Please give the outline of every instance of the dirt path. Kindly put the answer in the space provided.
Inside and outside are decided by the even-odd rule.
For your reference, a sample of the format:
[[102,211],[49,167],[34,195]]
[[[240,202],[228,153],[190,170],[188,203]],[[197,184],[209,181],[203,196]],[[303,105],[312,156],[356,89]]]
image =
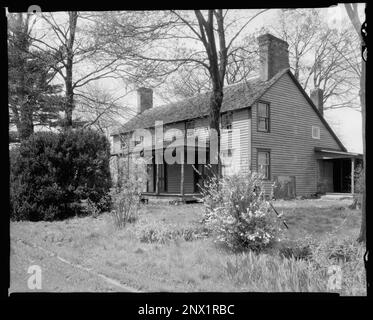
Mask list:
[[[14,240],[13,238],[11,242],[10,265],[10,286],[9,293],[16,292],[114,292],[132,292],[131,288],[127,288],[118,282],[88,269],[83,266],[75,265],[51,252],[28,243],[20,239]],[[33,265],[41,266],[41,289],[28,289],[28,280],[31,274],[28,274],[28,268]]]

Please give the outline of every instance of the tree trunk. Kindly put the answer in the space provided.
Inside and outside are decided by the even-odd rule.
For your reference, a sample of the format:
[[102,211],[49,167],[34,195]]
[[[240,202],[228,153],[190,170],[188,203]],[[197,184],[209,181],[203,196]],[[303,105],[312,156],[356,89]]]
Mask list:
[[31,135],[34,133],[33,117],[33,113],[32,106],[28,103],[26,102],[22,105],[21,110],[21,118],[19,136],[21,141],[26,139]]
[[21,141],[26,139],[32,134],[34,130],[33,121],[33,113],[32,106],[28,103],[27,98],[28,100],[26,86],[27,86],[25,78],[25,70],[24,65],[25,61],[20,61],[20,67],[18,79],[19,83],[18,84],[18,94],[20,103],[19,122],[17,126],[18,134],[19,132],[19,137]]
[[359,236],[357,240],[360,242],[366,242],[366,166],[367,168],[366,161],[366,138],[365,134],[366,118],[366,103],[365,90],[366,68],[366,63],[362,58],[362,70],[360,78],[360,100],[362,112],[362,121],[363,155],[363,189],[361,209],[362,211],[362,218],[360,231]]
[[72,115],[74,107],[74,98],[73,75],[73,66],[74,52],[73,47],[74,49],[75,34],[78,16],[77,12],[73,11],[74,12],[69,12],[69,20],[70,36],[67,42],[66,47],[66,71],[65,86],[66,92],[65,115],[65,129],[69,129],[73,127],[72,119]]
[[[68,69],[67,72],[67,78],[65,84],[66,88],[66,92],[65,113],[65,129],[73,128],[72,127],[72,114],[74,107],[74,94],[72,86],[72,65],[69,73]],[[69,74],[71,75],[69,78]]]
[[28,102],[28,93],[29,89],[27,86],[27,78],[26,67],[30,43],[28,37],[29,29],[28,22],[28,18],[23,17],[22,13],[18,13],[17,28],[17,35],[18,55],[17,61],[19,64],[18,74],[17,78],[18,82],[17,87],[17,94],[19,98],[20,108],[17,128],[19,135],[21,141],[27,139],[34,132],[33,117],[33,113],[32,106]]
[[[211,95],[210,100],[210,113],[209,122],[210,128],[216,130],[217,134],[216,136],[217,142],[216,140],[212,141],[210,141],[210,145],[212,143],[216,143],[217,145],[217,155],[213,155],[217,157],[216,161],[217,159],[218,168],[217,173],[220,178],[221,174],[221,170],[220,149],[220,112],[223,99],[223,94],[222,90],[214,90]],[[211,163],[212,159],[210,159]]]

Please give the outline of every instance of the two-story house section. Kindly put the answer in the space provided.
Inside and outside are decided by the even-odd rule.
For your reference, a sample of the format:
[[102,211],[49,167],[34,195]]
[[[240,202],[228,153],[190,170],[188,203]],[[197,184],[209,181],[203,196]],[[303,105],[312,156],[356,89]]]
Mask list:
[[[258,171],[263,174],[266,194],[270,193],[274,182],[281,186],[285,186],[287,196],[310,195],[315,193],[336,192],[353,192],[354,184],[351,178],[357,160],[363,157],[359,154],[348,152],[326,121],[323,116],[323,91],[318,88],[312,91],[309,97],[289,69],[288,43],[269,34],[265,34],[258,37],[260,57],[260,72],[258,76],[224,88],[224,96],[221,112],[222,141],[220,150],[222,159],[226,160],[222,169],[223,174],[242,171]],[[170,196],[186,198],[198,195],[199,191],[198,185],[206,174],[204,166],[196,161],[192,164],[186,162],[170,164],[154,162],[157,149],[155,138],[155,126],[157,121],[162,121],[164,126],[163,130],[178,129],[186,138],[191,129],[199,131],[198,140],[194,146],[185,146],[185,153],[191,148],[205,153],[208,162],[210,153],[208,120],[210,92],[204,93],[176,103],[153,107],[153,90],[141,87],[138,91],[138,110],[136,115],[119,129],[112,132],[113,156],[129,157],[134,156],[132,150],[138,142],[134,141],[123,147],[121,136],[129,138],[136,129],[143,128],[147,129],[152,133],[151,153],[153,160],[148,166],[148,180],[144,189],[144,196],[153,197]],[[169,143],[175,143],[175,139],[171,134],[163,137],[165,149]],[[201,136],[206,138],[207,143],[201,144],[197,143]]]

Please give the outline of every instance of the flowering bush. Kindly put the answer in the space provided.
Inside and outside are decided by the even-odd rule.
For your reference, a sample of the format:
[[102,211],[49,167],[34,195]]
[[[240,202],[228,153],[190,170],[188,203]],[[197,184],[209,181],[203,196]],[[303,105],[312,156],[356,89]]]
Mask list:
[[214,174],[204,182],[201,188],[203,197],[202,199],[206,208],[204,221],[216,237],[216,241],[223,243],[234,251],[248,249],[255,251],[260,251],[273,245],[276,241],[281,231],[281,222],[277,216],[272,212],[270,207],[264,197],[261,176],[256,173],[249,173],[247,174],[240,173],[219,178]]

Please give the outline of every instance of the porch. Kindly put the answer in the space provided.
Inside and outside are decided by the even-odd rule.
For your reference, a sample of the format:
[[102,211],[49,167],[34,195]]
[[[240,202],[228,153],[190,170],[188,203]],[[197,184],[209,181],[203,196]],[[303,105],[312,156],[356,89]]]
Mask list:
[[158,195],[154,193],[150,192],[143,192],[141,195],[141,200],[144,201],[148,202],[150,199],[151,201],[155,200],[158,202],[170,203],[173,202],[185,202],[183,203],[199,202],[202,196],[201,193],[191,193],[189,194],[187,193],[183,195],[175,193],[176,194],[170,193],[159,193]]
[[357,153],[347,152],[324,148],[315,148],[315,153],[318,164],[317,169],[317,192],[319,193],[332,195],[333,194],[338,195],[343,194],[352,196],[355,192],[355,182],[354,178],[357,167],[362,164],[362,155]]
[[[192,147],[184,146],[184,158],[180,157],[181,151],[178,155],[174,154],[175,158],[175,162],[171,164],[166,161],[164,152],[160,156],[156,154],[160,151],[154,148],[152,155],[152,163],[147,165],[147,178],[146,191],[142,192],[141,198],[146,201],[151,200],[166,201],[197,202],[201,197],[200,187],[205,179],[213,173],[217,169],[217,165],[211,165],[211,169],[206,168],[206,163],[209,163],[209,147],[202,147],[198,146]],[[199,154],[203,152],[205,161],[199,164]],[[161,159],[161,161],[156,161],[156,159]]]

